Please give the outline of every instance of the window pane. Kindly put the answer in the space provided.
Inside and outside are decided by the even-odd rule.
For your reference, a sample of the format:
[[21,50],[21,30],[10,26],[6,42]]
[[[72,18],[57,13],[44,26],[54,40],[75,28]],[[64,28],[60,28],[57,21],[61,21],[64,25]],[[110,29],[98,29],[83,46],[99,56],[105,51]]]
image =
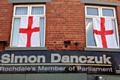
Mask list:
[[103,16],[109,16],[113,17],[114,15],[113,9],[102,9],[102,12]]
[[95,43],[93,31],[93,26],[92,22],[93,24],[92,18],[87,18],[86,21],[86,36],[87,46],[95,46],[96,44]]
[[44,7],[32,7],[32,15],[37,15],[44,14]]
[[98,16],[99,15],[98,12],[98,8],[93,8],[87,7],[87,15],[93,15]]
[[44,25],[45,23],[44,20],[45,22],[44,18],[40,18],[40,45],[43,46],[44,46]]
[[15,18],[13,24],[12,39],[12,43],[11,46],[14,47],[16,47],[18,45],[18,41],[19,35],[18,37],[19,32],[20,22],[20,18]]
[[[116,40],[118,40],[117,37],[116,25],[115,20],[112,20],[112,24],[115,34]],[[117,43],[118,45],[118,41],[116,41]]]
[[92,18],[87,18],[86,21],[86,42],[87,46],[96,46],[94,38],[93,30],[93,26],[92,22],[93,24]]
[[15,13],[15,15],[27,15],[27,12],[28,8],[26,7],[17,7]]

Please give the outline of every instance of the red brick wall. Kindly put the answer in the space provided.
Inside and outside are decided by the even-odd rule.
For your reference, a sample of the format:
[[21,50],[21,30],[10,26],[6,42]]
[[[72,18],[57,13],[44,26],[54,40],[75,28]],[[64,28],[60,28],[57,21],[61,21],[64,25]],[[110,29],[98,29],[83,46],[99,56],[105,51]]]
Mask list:
[[[47,16],[46,37],[46,46],[48,46],[51,51],[52,48],[52,50],[56,49],[55,47],[57,47],[57,49],[61,50],[75,50],[77,49],[75,45],[74,46],[73,42],[79,42],[79,46],[78,47],[79,49],[83,49],[83,46],[85,46],[85,21],[84,4],[80,3],[80,0],[52,0],[52,2],[51,3],[47,3],[46,8],[47,6],[46,12],[47,10]],[[66,40],[71,40],[71,45],[66,48],[65,49],[63,42]]]
[[[46,46],[47,46],[49,50],[57,50],[55,49],[62,50],[83,50],[86,44],[85,33],[85,13],[84,4],[79,2],[81,1],[79,0],[51,0],[51,2],[46,3],[46,36],[45,34],[46,40],[45,38]],[[0,41],[6,40],[7,41],[9,46],[10,40],[11,29],[13,10],[13,6],[12,4],[8,4],[8,1],[6,0],[0,0],[0,33]],[[118,15],[117,13],[118,19],[118,25],[120,26],[120,14],[119,16],[120,11],[120,7],[118,7],[116,8]],[[67,47],[64,46],[64,41],[66,40],[70,40],[71,42],[71,44]],[[99,0],[102,1],[116,2],[118,0]],[[74,44],[74,42],[79,42],[79,44],[77,48]],[[0,50],[4,50],[4,46],[2,45],[0,45]],[[120,27],[119,29],[120,32]]]
[[[13,13],[12,9],[13,11],[12,4],[8,4],[8,0],[0,0],[0,41],[8,41],[9,44],[11,30],[12,16],[12,11]],[[0,50],[3,50],[4,48],[4,47],[1,43],[0,45]]]

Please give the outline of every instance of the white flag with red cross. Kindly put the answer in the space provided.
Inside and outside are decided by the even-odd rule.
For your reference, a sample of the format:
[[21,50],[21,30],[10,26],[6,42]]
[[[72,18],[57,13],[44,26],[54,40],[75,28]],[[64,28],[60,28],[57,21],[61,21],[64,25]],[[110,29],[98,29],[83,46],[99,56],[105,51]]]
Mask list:
[[21,17],[20,23],[19,34],[19,40],[18,47],[39,47],[40,45],[40,32],[39,34],[40,30],[40,26],[39,25],[40,22],[39,19],[40,21],[39,17],[27,16],[29,17]]
[[107,19],[102,17],[100,18],[93,18],[93,31],[96,43],[97,47],[102,48],[119,48],[117,42],[117,40],[115,36],[115,33],[112,26],[112,20],[111,19]]

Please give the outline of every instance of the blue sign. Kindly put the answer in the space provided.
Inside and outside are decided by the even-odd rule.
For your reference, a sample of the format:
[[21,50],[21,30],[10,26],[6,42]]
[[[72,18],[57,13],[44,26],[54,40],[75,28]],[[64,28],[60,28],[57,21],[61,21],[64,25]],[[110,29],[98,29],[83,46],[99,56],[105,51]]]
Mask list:
[[95,74],[93,73],[104,74],[120,74],[120,55],[119,53],[109,52],[95,52],[77,51],[7,51],[5,52],[0,52],[0,73],[84,73],[82,72],[86,73]]

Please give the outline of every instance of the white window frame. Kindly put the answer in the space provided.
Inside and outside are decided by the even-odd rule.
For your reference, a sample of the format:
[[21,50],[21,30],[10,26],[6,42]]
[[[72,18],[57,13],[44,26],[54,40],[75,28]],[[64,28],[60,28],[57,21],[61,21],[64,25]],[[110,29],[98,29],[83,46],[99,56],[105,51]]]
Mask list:
[[[96,6],[86,5],[85,8],[85,22],[86,22],[86,18],[93,18],[97,17],[95,18],[100,17],[110,18],[115,20],[116,29],[117,33],[117,42],[119,47],[119,40],[118,27],[116,15],[116,12],[115,7],[111,7],[101,6]],[[102,14],[102,10],[103,8],[108,9],[112,9],[114,14],[114,17],[104,16]],[[88,15],[87,14],[87,9],[88,7],[93,8],[98,8],[98,16]],[[88,46],[86,43],[86,47],[87,47],[90,48],[88,47],[93,48],[97,48],[97,46]],[[84,24],[86,25],[86,23]],[[86,28],[86,26],[84,27]],[[86,39],[86,41],[87,41],[87,40]]]
[[[45,4],[29,4],[27,5],[14,5],[14,8],[12,22],[12,27],[10,41],[10,47],[18,47],[16,46],[12,46],[12,39],[13,35],[12,34],[13,30],[13,26],[14,18],[19,18],[25,16],[33,16],[44,17],[44,36],[43,34],[44,38],[44,44],[43,42],[44,45],[39,47],[45,47],[45,36],[46,24],[46,14],[45,16],[46,12],[46,8]],[[31,15],[32,6],[33,7],[38,7],[36,6],[40,7],[44,7],[44,14],[40,15]],[[16,9],[18,7],[28,7],[28,14],[26,15],[15,15]]]

